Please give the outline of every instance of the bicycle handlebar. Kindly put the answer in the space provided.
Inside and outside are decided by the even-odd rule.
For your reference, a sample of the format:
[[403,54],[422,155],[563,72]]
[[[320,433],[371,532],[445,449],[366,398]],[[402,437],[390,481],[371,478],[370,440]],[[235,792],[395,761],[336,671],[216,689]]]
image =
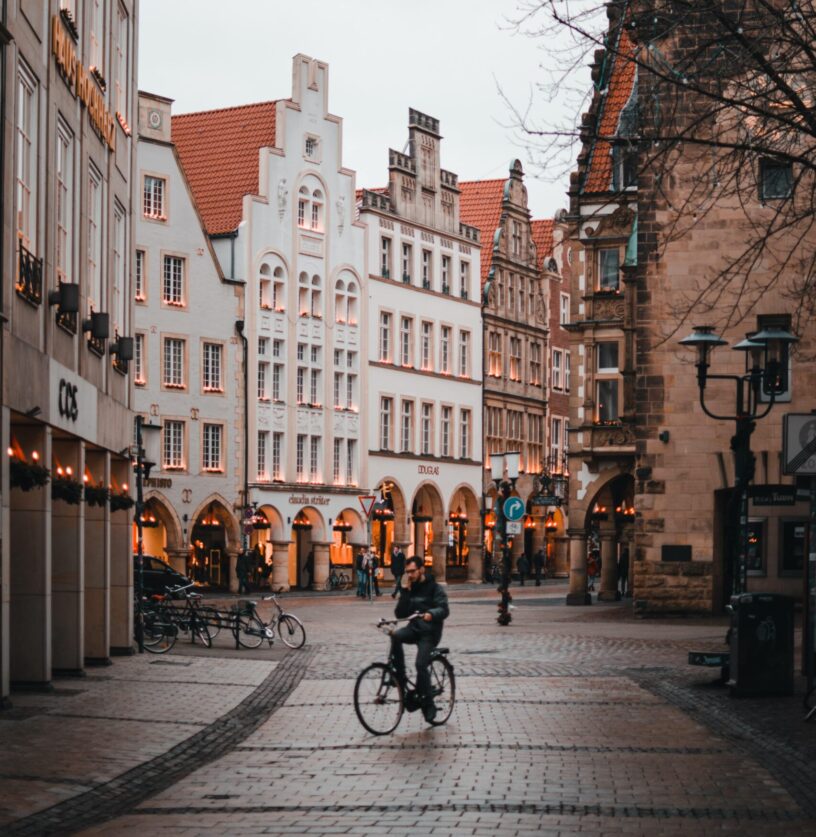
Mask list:
[[389,625],[395,625],[401,622],[409,622],[424,616],[424,613],[418,611],[407,617],[388,620],[381,617],[375,626],[379,628]]
[[172,594],[180,593],[194,586],[194,583],[190,583],[190,584],[174,588],[172,587],[165,587],[166,592]]

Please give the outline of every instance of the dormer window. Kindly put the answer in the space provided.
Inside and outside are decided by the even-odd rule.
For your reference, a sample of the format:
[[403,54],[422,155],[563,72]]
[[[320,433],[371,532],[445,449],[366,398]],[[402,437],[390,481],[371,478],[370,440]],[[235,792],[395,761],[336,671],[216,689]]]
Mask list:
[[304,154],[305,158],[314,161],[319,161],[320,144],[318,137],[311,135],[307,135],[304,144]]

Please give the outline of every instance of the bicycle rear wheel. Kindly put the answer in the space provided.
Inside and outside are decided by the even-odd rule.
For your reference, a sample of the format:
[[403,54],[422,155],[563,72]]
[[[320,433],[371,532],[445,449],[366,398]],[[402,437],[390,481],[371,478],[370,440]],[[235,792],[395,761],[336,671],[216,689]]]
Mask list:
[[293,615],[284,613],[279,618],[277,626],[278,633],[282,641],[289,647],[295,649],[302,647],[304,645],[306,637],[305,628],[298,618]]
[[197,638],[206,648],[212,647],[212,637],[206,624],[201,617],[197,616],[191,618],[191,622],[190,626],[191,632],[191,637],[194,642]]
[[197,612],[200,618],[206,625],[211,638],[214,639],[220,632],[223,626],[221,615],[217,609],[212,607],[201,607]]
[[455,702],[455,678],[453,668],[449,661],[441,656],[433,659],[430,666],[430,676],[432,696],[437,709],[436,715],[431,723],[435,726],[444,724],[450,718]]
[[331,591],[333,588],[332,580],[332,576],[330,574],[329,576],[324,583],[323,587],[324,591]]
[[350,588],[351,584],[351,580],[347,574],[341,572],[339,576],[339,589],[346,590]]
[[266,637],[266,627],[260,618],[255,614],[251,615],[253,616],[241,618],[239,625],[238,641],[244,648],[254,649],[259,647]]
[[354,691],[354,703],[355,711],[360,722],[366,730],[374,735],[383,735],[392,732],[400,722],[404,709],[404,693],[394,671],[387,665],[380,663],[373,663],[363,670],[357,678]]
[[146,651],[156,654],[166,653],[174,646],[177,636],[177,631],[174,625],[161,621],[161,617],[154,613],[145,613],[143,627],[143,645]]

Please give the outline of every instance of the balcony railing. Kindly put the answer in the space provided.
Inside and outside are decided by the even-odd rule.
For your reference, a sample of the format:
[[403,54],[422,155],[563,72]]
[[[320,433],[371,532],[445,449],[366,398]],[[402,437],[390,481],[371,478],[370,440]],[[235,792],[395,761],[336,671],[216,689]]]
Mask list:
[[16,284],[16,292],[30,304],[37,306],[41,304],[42,300],[43,270],[43,261],[30,253],[20,240],[19,246],[18,269],[18,276]]

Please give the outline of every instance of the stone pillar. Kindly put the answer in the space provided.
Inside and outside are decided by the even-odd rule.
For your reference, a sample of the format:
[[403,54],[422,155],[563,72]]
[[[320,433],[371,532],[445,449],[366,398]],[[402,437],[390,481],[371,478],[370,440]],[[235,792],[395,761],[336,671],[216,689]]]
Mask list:
[[570,567],[569,590],[566,600],[566,605],[586,605],[591,604],[591,596],[587,590],[587,543],[586,534],[581,530],[569,532]]
[[311,589],[322,591],[330,573],[330,542],[322,542],[312,541],[313,559],[313,572]]
[[[52,546],[50,515],[52,502],[49,485],[24,492],[19,489],[10,490],[10,509],[8,550],[10,562],[10,683],[33,688],[51,690],[52,649],[52,603],[51,580]],[[51,467],[51,428],[33,428],[16,427],[13,432],[30,463],[33,450],[39,454],[39,463]]]
[[[84,676],[84,503],[72,504],[60,499],[52,499],[51,520],[52,544],[56,544],[57,560],[52,562],[52,666],[54,671],[65,675]],[[84,470],[84,447],[81,443],[55,440],[53,444],[53,461],[62,468],[64,477],[81,481]],[[55,465],[52,469],[52,477],[58,476]]]
[[290,540],[283,541],[273,541],[273,559],[272,582],[271,586],[273,591],[278,592],[287,592],[291,589],[289,581],[289,552]]
[[[110,571],[111,655],[125,655],[133,653],[133,553],[132,536],[133,508],[111,512],[110,523],[111,558]],[[118,459],[111,459],[112,484],[120,487],[125,484],[131,485],[129,462]]]
[[480,582],[483,577],[484,546],[480,540],[468,542],[468,571],[467,580],[470,582]]
[[185,548],[183,549],[166,549],[165,550],[167,563],[175,570],[187,576],[188,569],[187,566],[187,561],[189,554],[189,550]]
[[446,539],[442,540],[436,540],[432,542],[431,547],[433,560],[432,571],[434,577],[437,582],[442,584],[446,584],[446,561],[448,544]]
[[616,540],[613,533],[608,536],[603,536],[601,542],[601,588],[598,595],[599,601],[615,601],[620,598],[617,586],[618,577],[616,557]]
[[229,580],[229,588],[230,592],[237,593],[239,587],[236,570],[238,551],[227,549],[226,551],[227,569]]
[[[91,505],[85,502],[85,630],[84,653],[86,665],[109,665],[110,635],[110,511],[107,502],[103,506]],[[109,466],[107,454],[94,451],[86,451],[86,468],[89,474],[91,483],[109,485]]]

